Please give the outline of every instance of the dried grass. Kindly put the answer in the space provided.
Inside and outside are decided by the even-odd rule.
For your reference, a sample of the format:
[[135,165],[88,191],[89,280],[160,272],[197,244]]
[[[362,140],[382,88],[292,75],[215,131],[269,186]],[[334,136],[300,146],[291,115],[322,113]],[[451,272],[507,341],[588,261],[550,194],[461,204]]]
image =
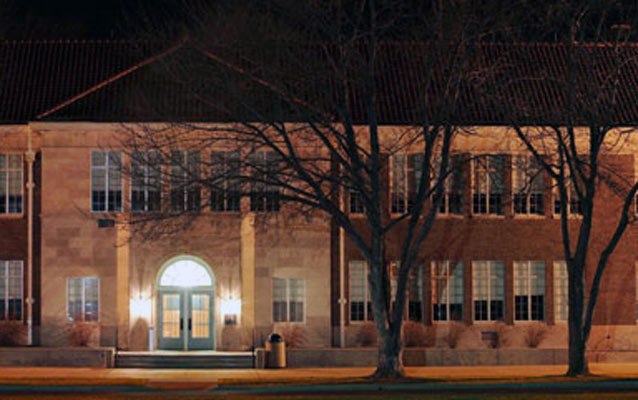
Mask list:
[[548,332],[548,329],[546,325],[541,323],[536,323],[538,324],[533,324],[527,327],[525,333],[524,337],[526,346],[533,348],[537,348],[540,344],[545,338]]
[[68,340],[72,346],[83,347],[88,347],[92,342],[93,338],[99,327],[99,324],[94,323],[82,322],[73,322],[66,327],[66,334]]
[[436,339],[436,333],[434,327],[430,326],[426,326],[421,323],[412,321],[408,321],[403,324],[403,335],[405,347],[433,347]]
[[466,326],[463,324],[455,322],[450,322],[448,325],[448,330],[446,338],[446,341],[450,349],[454,349],[457,347],[461,337],[466,330]]
[[282,324],[277,327],[276,331],[282,336],[288,348],[296,348],[303,347],[307,342],[307,335],[306,331],[304,327],[298,324]]
[[360,347],[367,347],[375,345],[377,342],[377,332],[375,324],[372,322],[366,322],[361,325],[356,336],[356,341]]
[[8,324],[0,324],[0,346],[15,346],[19,345],[21,333],[21,328],[19,324],[12,323]]

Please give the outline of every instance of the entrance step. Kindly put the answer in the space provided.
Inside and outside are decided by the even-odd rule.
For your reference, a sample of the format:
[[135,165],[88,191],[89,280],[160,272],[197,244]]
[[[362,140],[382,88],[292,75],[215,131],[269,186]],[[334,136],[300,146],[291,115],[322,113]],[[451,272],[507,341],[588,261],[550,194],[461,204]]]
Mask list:
[[118,351],[115,356],[115,366],[119,368],[152,368],[175,369],[250,369],[254,368],[254,358],[252,352],[229,352],[207,351],[168,351],[138,352]]

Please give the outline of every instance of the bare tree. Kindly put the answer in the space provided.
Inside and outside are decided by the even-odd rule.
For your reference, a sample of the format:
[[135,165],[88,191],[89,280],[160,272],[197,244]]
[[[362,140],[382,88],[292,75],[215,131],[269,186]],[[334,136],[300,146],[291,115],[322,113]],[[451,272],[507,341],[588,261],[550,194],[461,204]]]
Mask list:
[[[582,2],[575,6],[569,4],[547,9],[552,12],[544,16],[555,23],[555,34],[562,40],[549,46],[546,54],[552,54],[542,63],[533,62],[534,44],[511,46],[499,57],[492,57],[493,67],[483,93],[484,102],[497,110],[501,119],[510,126],[539,165],[554,182],[555,212],[560,214],[561,237],[568,274],[568,303],[569,361],[568,376],[580,376],[589,374],[586,350],[602,280],[609,258],[617,247],[628,226],[634,219],[633,205],[638,183],[613,161],[613,155],[619,152],[635,132],[630,126],[636,122],[622,108],[633,101],[635,93],[627,89],[638,59],[638,53],[629,41],[634,35],[628,30],[630,25],[617,25],[634,17],[618,13],[621,2]],[[615,221],[596,224],[595,212],[602,200],[601,195],[607,189],[620,199]],[[526,97],[520,94],[546,92],[551,98],[549,104],[541,105],[532,96]],[[608,235],[601,250],[593,245],[593,236]]]
[[[457,123],[462,107],[471,107],[471,101],[460,95],[475,83],[480,73],[473,61],[482,38],[499,24],[499,12],[480,19],[466,2],[437,2],[422,9],[408,8],[400,1],[363,0],[352,2],[312,2],[287,8],[286,2],[254,2],[252,7],[216,8],[211,16],[200,10],[191,26],[197,28],[165,58],[156,72],[172,82],[170,105],[149,101],[149,105],[167,122],[158,125],[142,124],[131,129],[124,146],[136,165],[148,164],[172,184],[179,207],[154,205],[155,213],[134,217],[132,222],[148,222],[156,234],[154,221],[180,216],[182,221],[195,219],[202,204],[215,208],[238,207],[240,197],[250,197],[251,211],[276,211],[294,206],[328,215],[348,235],[368,263],[373,315],[380,340],[376,377],[403,377],[401,334],[409,273],[432,227],[441,201],[446,194],[445,180],[450,173],[450,149],[454,136],[462,133]],[[394,156],[407,152],[418,153],[411,161],[415,172],[408,187],[396,195],[402,204],[390,212],[386,195],[389,166]],[[401,237],[396,293],[392,299],[385,240]],[[188,115],[176,115],[172,104],[184,100],[201,112]],[[211,198],[197,197],[201,186]],[[140,176],[133,165],[129,173]],[[149,154],[158,155],[149,164]],[[202,156],[213,151],[212,159]]]

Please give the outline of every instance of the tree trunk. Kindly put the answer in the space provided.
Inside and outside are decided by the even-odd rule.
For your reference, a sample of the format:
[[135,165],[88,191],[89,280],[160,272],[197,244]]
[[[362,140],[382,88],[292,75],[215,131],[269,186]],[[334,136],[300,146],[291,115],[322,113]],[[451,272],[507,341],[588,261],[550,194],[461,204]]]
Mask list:
[[584,274],[584,261],[580,261],[572,270],[569,279],[569,313],[568,326],[569,334],[568,367],[567,376],[572,377],[584,376],[589,374],[588,363],[586,357],[586,348],[588,336],[585,332],[584,325],[585,289],[586,286]]
[[378,353],[378,361],[377,368],[373,376],[375,378],[391,379],[404,377],[404,371],[402,359],[402,350],[400,344],[400,335],[392,334],[389,329],[387,333],[379,338]]
[[586,357],[586,342],[582,334],[582,330],[579,329],[581,334],[571,335],[570,340],[568,353],[569,357],[569,367],[566,375],[570,377],[577,377],[589,375],[588,363]]

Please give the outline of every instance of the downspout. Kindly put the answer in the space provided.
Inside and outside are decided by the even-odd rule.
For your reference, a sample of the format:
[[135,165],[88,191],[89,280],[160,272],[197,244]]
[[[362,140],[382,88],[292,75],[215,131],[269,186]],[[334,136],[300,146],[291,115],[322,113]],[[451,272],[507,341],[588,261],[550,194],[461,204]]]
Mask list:
[[[345,288],[345,233],[343,228],[339,226],[339,289],[340,293],[339,298],[339,314],[340,318],[339,323],[339,347],[344,348],[345,346],[345,313],[346,309]],[[340,207],[342,211],[345,211],[345,206],[344,195],[342,191],[340,194]]]
[[27,346],[33,346],[33,258],[33,230],[34,178],[33,167],[35,159],[35,153],[32,148],[32,131],[30,126],[27,126],[27,131],[28,147],[25,156],[27,163],[27,171],[28,175],[27,182],[28,208],[27,206],[28,229],[27,246],[28,244],[27,265],[27,296],[26,300],[27,306]]

